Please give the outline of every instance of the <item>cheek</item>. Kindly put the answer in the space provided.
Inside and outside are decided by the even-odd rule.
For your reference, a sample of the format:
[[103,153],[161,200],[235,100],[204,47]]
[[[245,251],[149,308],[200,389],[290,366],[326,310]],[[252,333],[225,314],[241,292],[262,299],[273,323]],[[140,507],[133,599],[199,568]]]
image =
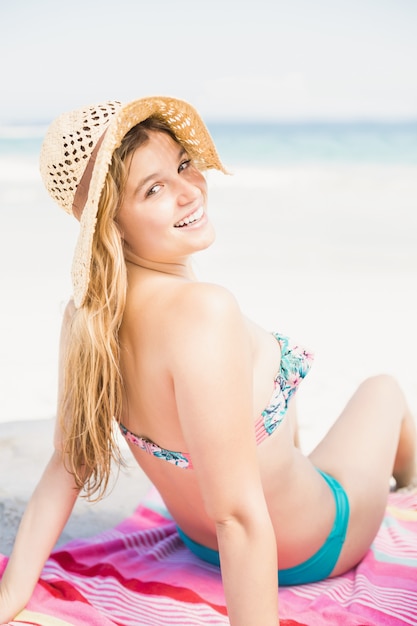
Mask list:
[[207,182],[205,176],[200,172],[198,172],[198,181],[197,183],[205,197],[207,196]]
[[187,169],[185,174],[189,183],[200,189],[204,196],[207,196],[207,182],[205,177],[203,173],[194,166],[188,170]]
[[146,220],[137,218],[131,221],[128,227],[124,240],[127,246],[134,252],[140,255],[146,254],[159,248],[163,239],[166,228],[166,224],[153,217],[148,217]]
[[130,248],[134,248],[136,246],[138,238],[138,233],[141,233],[143,230],[143,226],[135,215],[132,214],[128,215],[120,215],[118,222],[122,238],[127,246]]

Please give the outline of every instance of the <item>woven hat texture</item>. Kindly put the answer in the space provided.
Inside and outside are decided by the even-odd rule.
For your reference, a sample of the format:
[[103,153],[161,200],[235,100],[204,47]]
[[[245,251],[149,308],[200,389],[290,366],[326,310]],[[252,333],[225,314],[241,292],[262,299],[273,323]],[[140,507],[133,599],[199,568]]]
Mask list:
[[87,293],[90,274],[92,247],[99,201],[114,150],[119,147],[125,135],[132,127],[150,117],[156,117],[165,121],[170,127],[178,140],[185,148],[200,170],[216,169],[226,173],[209,132],[197,111],[185,101],[167,97],[148,97],[122,105],[119,101],[111,101],[78,109],[61,115],[49,126],[42,145],[40,157],[40,170],[43,181],[51,197],[68,213],[76,216],[80,221],[80,231],[74,254],[72,269],[73,295],[76,307],[82,307]]

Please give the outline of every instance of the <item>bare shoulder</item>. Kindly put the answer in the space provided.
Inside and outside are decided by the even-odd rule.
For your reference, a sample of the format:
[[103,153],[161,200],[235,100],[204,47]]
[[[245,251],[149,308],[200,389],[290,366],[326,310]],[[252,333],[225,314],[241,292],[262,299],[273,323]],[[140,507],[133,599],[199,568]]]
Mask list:
[[249,344],[249,338],[245,321],[235,297],[226,289],[217,285],[206,283],[190,283],[182,286],[173,296],[172,308],[170,314],[174,332],[170,333],[169,346],[165,346],[172,349],[171,355],[176,361],[175,357],[179,355],[183,364],[189,358],[189,363],[203,353],[212,355],[216,350],[223,352],[226,346]]
[[67,327],[72,321],[73,317],[77,310],[74,303],[73,299],[70,299],[65,306],[65,308],[63,314],[62,323],[63,327]]
[[219,322],[226,323],[230,322],[235,323],[243,319],[239,306],[236,299],[233,294],[223,287],[218,285],[207,283],[185,283],[178,289],[173,297],[175,300],[175,309],[178,313],[178,317],[177,321],[181,327],[183,324],[188,326],[190,322],[204,328],[217,325]]
[[68,339],[69,333],[73,319],[77,309],[76,308],[72,299],[70,299],[66,305],[64,311],[61,324],[61,330],[60,341],[61,351],[63,350],[63,346],[67,343]]
[[[60,337],[59,360],[58,392],[58,410],[57,414],[59,414],[59,408],[64,386],[64,375],[66,354],[69,343],[69,334],[73,318],[76,311],[76,308],[72,299],[67,302],[67,304],[64,311],[62,320]],[[63,436],[60,419],[56,419],[54,437],[54,445],[57,450],[62,450],[62,442]]]

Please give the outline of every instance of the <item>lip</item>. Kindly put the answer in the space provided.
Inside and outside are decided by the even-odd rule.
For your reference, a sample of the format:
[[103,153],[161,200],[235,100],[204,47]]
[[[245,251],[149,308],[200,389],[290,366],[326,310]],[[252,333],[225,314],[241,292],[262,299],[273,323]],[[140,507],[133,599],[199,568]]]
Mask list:
[[[182,228],[190,226],[199,223],[205,214],[205,210],[203,204],[196,209],[189,212],[183,217],[174,224],[174,228]],[[196,219],[189,223],[186,223],[189,218],[197,213]]]

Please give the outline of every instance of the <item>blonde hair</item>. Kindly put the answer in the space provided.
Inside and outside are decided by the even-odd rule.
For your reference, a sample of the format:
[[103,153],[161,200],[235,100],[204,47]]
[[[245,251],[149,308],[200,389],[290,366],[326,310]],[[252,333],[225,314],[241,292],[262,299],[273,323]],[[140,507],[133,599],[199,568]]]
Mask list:
[[123,397],[123,382],[120,370],[120,356],[119,333],[126,301],[127,281],[122,238],[116,220],[128,172],[126,164],[127,158],[133,151],[149,139],[149,131],[166,132],[176,141],[175,135],[165,123],[154,118],[149,118],[131,129],[124,138],[120,147],[113,152],[112,162],[101,194],[93,243],[91,270],[88,291],[84,305],[75,311],[71,321],[64,359],[64,381],[59,410],[59,417],[63,434],[63,451],[68,470],[73,474],[77,488],[84,489],[86,498],[98,500],[103,497],[108,486],[113,460],[120,466],[122,459],[114,429],[114,420],[120,421]]

